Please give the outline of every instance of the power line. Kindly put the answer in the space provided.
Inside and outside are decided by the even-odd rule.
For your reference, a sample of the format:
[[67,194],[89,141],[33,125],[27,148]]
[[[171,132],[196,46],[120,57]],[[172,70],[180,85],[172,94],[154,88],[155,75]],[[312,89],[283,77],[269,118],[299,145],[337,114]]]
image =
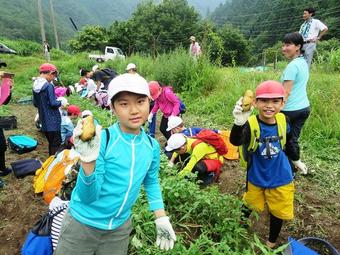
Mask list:
[[[266,14],[274,12],[272,11],[267,11],[263,12],[255,12],[250,14],[240,15],[236,15],[232,17],[242,18],[252,16],[256,16],[260,14]],[[301,9],[306,7],[306,5],[304,4],[302,5],[301,5],[285,8],[280,8],[280,11],[282,11],[294,9],[300,8]],[[308,6],[321,2],[323,2],[323,0],[319,0],[315,1],[308,1]],[[275,4],[275,2],[274,1],[270,1],[270,3],[273,7]],[[276,4],[280,4],[281,2],[282,1],[277,1]]]
[[[324,16],[326,15],[327,16],[333,14],[338,14],[336,13],[340,12],[340,6],[338,6],[338,7],[326,9],[322,11],[327,11],[324,13],[320,13]],[[220,21],[229,22],[233,24],[244,24],[244,22],[238,21],[229,20],[226,18],[216,18],[218,19],[214,19],[214,21]],[[289,21],[293,21],[302,20],[302,17],[297,17],[294,15],[295,16],[290,16],[286,17],[286,20],[284,21],[279,22],[279,23],[286,22],[287,19],[289,19]],[[271,20],[263,22],[260,23],[260,25],[269,23],[270,24],[274,23],[274,21],[272,18]],[[325,19],[323,16],[322,18]],[[257,22],[257,20],[254,21]]]

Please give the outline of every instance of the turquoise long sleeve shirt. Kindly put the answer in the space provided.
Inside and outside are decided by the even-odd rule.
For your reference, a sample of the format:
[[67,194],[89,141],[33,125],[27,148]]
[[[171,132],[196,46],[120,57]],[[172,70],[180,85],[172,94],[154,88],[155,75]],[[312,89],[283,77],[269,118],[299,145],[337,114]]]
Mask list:
[[129,134],[122,132],[118,122],[109,128],[109,141],[107,144],[107,136],[105,131],[102,132],[100,152],[99,157],[97,158],[94,172],[87,177],[81,167],[78,176],[77,183],[73,191],[70,203],[70,214],[78,221],[86,225],[105,230],[114,230],[123,224],[130,217],[132,207],[135,203],[139,195],[142,184],[144,185],[151,211],[164,208],[158,176],[160,160],[160,147],[157,141],[146,134],[142,128],[139,135]]

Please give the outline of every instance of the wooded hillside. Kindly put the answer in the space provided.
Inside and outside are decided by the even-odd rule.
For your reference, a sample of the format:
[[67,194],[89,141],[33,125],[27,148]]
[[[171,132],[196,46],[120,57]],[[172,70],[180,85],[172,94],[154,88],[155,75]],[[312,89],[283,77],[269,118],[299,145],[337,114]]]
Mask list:
[[303,21],[302,16],[304,8],[309,7],[313,7],[317,10],[315,17],[325,23],[330,28],[324,39],[335,37],[340,39],[340,29],[338,29],[340,25],[340,2],[337,0],[329,0],[325,1],[315,0],[308,1],[304,0],[299,1],[291,0],[233,0],[225,3],[215,10],[211,15],[211,19],[217,24],[221,26],[227,23],[232,25],[237,28],[248,38],[253,40],[257,49],[263,49],[271,46],[283,38],[283,35],[289,32],[298,31]]

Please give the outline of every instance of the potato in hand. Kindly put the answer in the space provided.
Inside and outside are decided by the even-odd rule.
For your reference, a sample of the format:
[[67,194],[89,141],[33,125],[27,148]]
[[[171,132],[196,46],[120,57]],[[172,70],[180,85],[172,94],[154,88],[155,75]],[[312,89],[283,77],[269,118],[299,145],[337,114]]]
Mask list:
[[87,116],[87,117],[83,119],[83,124],[82,131],[83,131],[81,135],[80,134],[80,139],[84,142],[91,140],[95,135],[95,130],[96,130],[94,122],[94,120],[93,116]]
[[242,101],[242,108],[244,112],[248,111],[250,110],[254,100],[254,94],[252,90],[246,90],[246,92],[244,94]]

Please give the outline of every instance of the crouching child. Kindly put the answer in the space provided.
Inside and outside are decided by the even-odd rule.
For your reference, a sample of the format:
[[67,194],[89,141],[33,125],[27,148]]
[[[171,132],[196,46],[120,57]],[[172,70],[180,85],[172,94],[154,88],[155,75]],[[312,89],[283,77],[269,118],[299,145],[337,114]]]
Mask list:
[[171,158],[169,162],[169,166],[173,166],[177,159],[181,164],[181,169],[179,175],[184,177],[190,173],[197,173],[198,180],[202,181],[202,185],[207,185],[218,179],[224,161],[223,156],[219,155],[214,147],[206,143],[194,138],[190,138],[180,133],[171,135],[169,139],[165,148],[165,150],[174,154]]
[[156,244],[162,249],[168,250],[173,248],[176,236],[168,217],[166,216],[158,178],[160,159],[160,147],[157,141],[147,135],[141,127],[148,118],[150,93],[146,80],[140,76],[124,74],[111,81],[108,91],[113,113],[119,121],[102,132],[100,125],[96,126],[96,134],[90,141],[84,142],[79,138],[82,133],[82,120],[79,121],[77,126],[74,130],[74,142],[76,151],[80,154],[81,166],[75,187],[72,193],[69,209],[63,221],[58,245],[55,254],[59,255],[76,254],[106,254],[125,255],[128,251],[129,236],[132,229],[131,210],[139,195],[141,185],[144,185],[151,210],[154,212],[157,235]]
[[243,197],[245,205],[243,211],[245,216],[249,217],[252,209],[259,212],[263,210],[266,203],[270,214],[270,220],[269,237],[266,244],[271,248],[275,247],[277,239],[279,235],[284,220],[290,220],[294,217],[293,213],[294,187],[292,169],[288,159],[294,160],[298,160],[298,155],[294,155],[294,151],[288,145],[285,141],[291,139],[290,132],[290,127],[284,115],[280,112],[283,107],[285,93],[282,84],[275,81],[265,81],[256,87],[256,97],[255,106],[258,110],[259,114],[250,116],[252,109],[246,112],[242,111],[242,98],[237,102],[233,112],[234,120],[234,124],[231,131],[230,140],[233,145],[240,146],[240,154],[243,159],[247,169],[247,190]]

